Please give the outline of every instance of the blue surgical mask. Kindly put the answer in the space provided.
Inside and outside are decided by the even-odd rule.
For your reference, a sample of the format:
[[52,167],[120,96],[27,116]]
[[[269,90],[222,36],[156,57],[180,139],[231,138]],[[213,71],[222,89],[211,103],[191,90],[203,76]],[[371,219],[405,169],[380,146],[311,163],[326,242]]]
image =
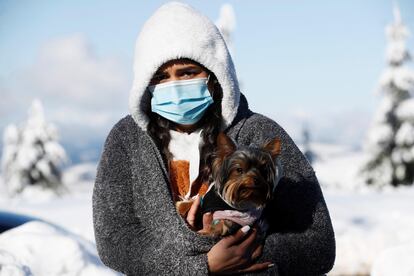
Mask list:
[[149,86],[148,88],[152,95],[151,104],[152,111],[169,120],[181,124],[193,124],[199,121],[209,106],[213,101],[212,97],[211,97],[207,86],[208,78],[199,78],[187,80],[171,81],[157,85]]

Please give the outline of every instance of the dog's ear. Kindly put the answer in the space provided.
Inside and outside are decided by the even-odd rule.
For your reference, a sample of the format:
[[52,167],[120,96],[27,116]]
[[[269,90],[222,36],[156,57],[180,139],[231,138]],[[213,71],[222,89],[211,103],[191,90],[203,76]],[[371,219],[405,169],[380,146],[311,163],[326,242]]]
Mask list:
[[276,138],[266,141],[262,147],[265,151],[268,151],[271,155],[272,159],[276,158],[280,153],[281,149],[281,142],[279,138]]
[[236,146],[234,142],[228,136],[222,132],[220,132],[217,137],[217,149],[218,157],[221,159],[231,154],[236,150]]

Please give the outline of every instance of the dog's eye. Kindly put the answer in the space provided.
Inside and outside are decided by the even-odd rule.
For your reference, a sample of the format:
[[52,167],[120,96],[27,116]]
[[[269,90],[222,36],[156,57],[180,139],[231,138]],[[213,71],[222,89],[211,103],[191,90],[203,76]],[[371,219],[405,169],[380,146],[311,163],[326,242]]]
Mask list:
[[243,169],[239,167],[239,168],[236,169],[237,173],[242,174],[243,173]]

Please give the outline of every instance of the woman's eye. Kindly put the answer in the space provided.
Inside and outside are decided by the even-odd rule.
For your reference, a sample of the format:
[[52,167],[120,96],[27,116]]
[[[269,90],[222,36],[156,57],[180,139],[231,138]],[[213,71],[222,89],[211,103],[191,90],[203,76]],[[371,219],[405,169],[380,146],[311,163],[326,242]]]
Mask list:
[[188,72],[184,72],[182,76],[185,77],[193,77],[196,73],[195,72],[187,71]]
[[164,74],[160,74],[156,75],[152,78],[151,83],[158,83],[167,78],[168,77]]

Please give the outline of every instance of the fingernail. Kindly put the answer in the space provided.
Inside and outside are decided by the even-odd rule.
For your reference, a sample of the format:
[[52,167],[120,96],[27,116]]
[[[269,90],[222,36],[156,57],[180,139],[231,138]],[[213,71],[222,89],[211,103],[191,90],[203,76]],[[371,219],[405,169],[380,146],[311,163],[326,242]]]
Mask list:
[[250,226],[248,225],[246,225],[242,227],[241,230],[245,235],[250,229]]
[[272,263],[268,265],[268,268],[270,268],[274,266],[276,264]]

